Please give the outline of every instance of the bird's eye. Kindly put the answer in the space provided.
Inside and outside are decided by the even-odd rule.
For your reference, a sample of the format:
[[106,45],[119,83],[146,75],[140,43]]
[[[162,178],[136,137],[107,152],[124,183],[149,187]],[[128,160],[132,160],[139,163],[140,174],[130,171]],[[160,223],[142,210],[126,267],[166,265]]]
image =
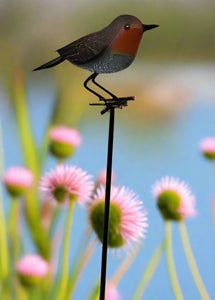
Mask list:
[[130,29],[130,24],[125,24],[124,27],[125,31],[126,30]]

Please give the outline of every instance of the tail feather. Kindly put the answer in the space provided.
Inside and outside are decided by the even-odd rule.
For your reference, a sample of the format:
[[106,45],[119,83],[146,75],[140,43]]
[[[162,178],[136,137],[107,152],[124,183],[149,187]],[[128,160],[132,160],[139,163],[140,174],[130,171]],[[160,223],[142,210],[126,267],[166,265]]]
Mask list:
[[38,67],[33,70],[34,71],[40,70],[43,69],[47,69],[52,67],[56,65],[57,65],[65,60],[66,59],[60,56],[56,58]]

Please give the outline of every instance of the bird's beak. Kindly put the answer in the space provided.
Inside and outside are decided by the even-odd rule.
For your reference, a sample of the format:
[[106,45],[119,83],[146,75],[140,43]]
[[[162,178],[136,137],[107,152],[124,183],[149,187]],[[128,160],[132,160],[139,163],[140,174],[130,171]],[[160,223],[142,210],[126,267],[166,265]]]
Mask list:
[[154,28],[159,27],[159,25],[151,24],[150,25],[142,24],[143,26],[143,30],[144,32],[148,30],[150,30]]

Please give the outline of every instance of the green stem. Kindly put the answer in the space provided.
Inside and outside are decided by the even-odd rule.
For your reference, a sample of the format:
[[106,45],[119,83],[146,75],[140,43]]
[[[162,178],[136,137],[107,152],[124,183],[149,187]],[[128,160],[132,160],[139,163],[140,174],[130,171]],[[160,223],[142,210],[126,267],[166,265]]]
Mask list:
[[20,242],[19,233],[19,199],[15,198],[11,200],[11,205],[8,222],[9,237],[12,255],[12,256],[14,263],[19,254],[19,240]]
[[66,223],[65,228],[64,240],[63,244],[62,263],[62,267],[61,276],[59,284],[57,294],[57,298],[55,299],[59,299],[63,300],[65,299],[68,282],[69,268],[69,264],[68,260],[69,256],[69,246],[70,234],[72,223],[72,218],[75,202],[74,200],[70,200],[69,206]]
[[53,211],[51,219],[51,222],[49,228],[49,235],[51,239],[53,238],[57,221],[59,216],[60,210],[59,211],[59,206],[56,206]]
[[137,289],[132,299],[133,300],[141,300],[144,293],[145,289],[149,282],[152,277],[155,270],[159,261],[164,248],[165,242],[162,242],[157,248],[154,253],[149,262],[141,280]]
[[[8,256],[8,249],[6,232],[6,228],[4,214],[3,203],[2,198],[2,194],[0,190],[0,276],[1,280],[5,280],[8,276],[9,270],[8,263],[9,265]],[[0,188],[1,190],[1,186],[0,184]]]
[[204,300],[209,300],[210,298],[205,287],[203,282],[196,264],[193,255],[189,241],[188,236],[186,229],[186,227],[183,221],[182,220],[179,224],[180,234],[181,232],[181,237],[184,249],[188,264],[194,280],[195,282],[201,297]]
[[36,287],[38,286],[30,288],[28,290],[28,300],[36,300],[40,299],[40,287]]
[[96,285],[95,285],[90,293],[89,295],[88,293],[86,300],[97,300],[99,299],[100,287],[100,280],[97,280],[97,281]]
[[58,158],[57,165],[63,165],[64,161],[64,159],[62,158]]
[[111,281],[114,285],[117,285],[118,283],[126,272],[133,261],[137,255],[138,252],[140,248],[138,245],[132,252],[131,254],[127,256],[118,269],[112,278]]
[[68,299],[72,299],[74,291],[79,279],[80,279],[80,276],[83,270],[90,258],[95,248],[95,240],[92,240],[89,244],[85,252],[79,260],[77,260],[77,262],[73,269],[73,270],[69,278],[68,288],[67,291],[67,295],[66,300]]
[[165,221],[165,227],[166,237],[165,241],[166,255],[167,262],[169,273],[170,278],[174,294],[175,294],[175,298],[178,300],[182,300],[183,298],[183,296],[179,285],[175,268],[174,263],[172,252],[171,239],[172,241],[171,232],[171,221]]
[[[11,287],[10,291],[10,299],[15,299],[28,300],[28,293],[27,291],[20,282],[18,278],[16,276],[12,276],[15,277],[11,280],[13,280],[13,288],[11,284],[12,289]],[[13,293],[14,291],[14,295]]]
[[[2,288],[2,294],[4,295],[5,299],[9,299],[7,288],[7,282],[9,271],[8,247],[7,240],[6,226],[4,212],[3,202],[2,193],[2,189],[1,191],[2,186],[0,182],[0,282],[3,284],[0,284],[0,291]],[[1,122],[0,125],[0,177],[1,179],[4,171],[4,155],[3,150],[2,135]]]
[[40,171],[41,173],[42,169],[45,159],[46,156],[48,151],[49,139],[48,133],[51,126],[50,123],[45,131],[43,138],[43,140],[39,150],[39,165]]

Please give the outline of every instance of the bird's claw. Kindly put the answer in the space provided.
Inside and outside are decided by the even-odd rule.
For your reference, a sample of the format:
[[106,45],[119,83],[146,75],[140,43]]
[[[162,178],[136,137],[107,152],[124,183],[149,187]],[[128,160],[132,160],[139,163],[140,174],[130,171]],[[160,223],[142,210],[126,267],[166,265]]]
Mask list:
[[98,102],[100,103],[90,103],[90,105],[97,106],[106,106],[101,112],[101,114],[103,114],[110,110],[112,109],[110,108],[117,108],[121,109],[125,106],[129,106],[128,105],[127,101],[135,100],[135,97],[131,96],[132,97],[121,97],[119,98],[115,97],[110,99],[106,99],[102,97],[99,97],[99,101],[101,101],[104,103]]

